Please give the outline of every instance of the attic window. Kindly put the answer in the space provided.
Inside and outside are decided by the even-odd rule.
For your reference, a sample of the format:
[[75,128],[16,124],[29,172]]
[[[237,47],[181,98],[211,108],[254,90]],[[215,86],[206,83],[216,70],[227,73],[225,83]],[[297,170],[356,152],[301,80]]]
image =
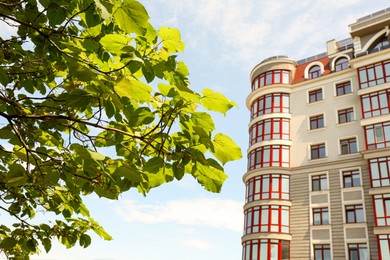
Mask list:
[[340,71],[348,68],[349,67],[348,60],[347,58],[343,57],[338,59],[337,59],[335,63],[335,71]]
[[311,67],[308,72],[309,79],[313,79],[318,77],[321,76],[321,69],[319,65],[315,65]]

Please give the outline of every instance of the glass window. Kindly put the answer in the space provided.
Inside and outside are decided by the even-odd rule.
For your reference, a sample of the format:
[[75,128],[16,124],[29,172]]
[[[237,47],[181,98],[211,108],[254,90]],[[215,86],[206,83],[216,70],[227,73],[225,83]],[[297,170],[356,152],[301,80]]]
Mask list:
[[312,191],[328,190],[327,189],[327,175],[325,174],[321,174],[323,175],[315,175],[311,176],[312,187]]
[[251,119],[252,119],[259,116],[264,114],[275,113],[289,113],[289,94],[283,93],[272,93],[274,94],[269,94],[262,96],[254,101],[251,108]]
[[390,194],[381,194],[379,195],[374,195],[374,206],[375,210],[376,226],[390,226]]
[[349,206],[345,206],[346,218],[346,223],[353,223],[364,222],[364,216],[363,205],[347,205]]
[[386,260],[386,257],[390,256],[390,235],[388,234],[384,234],[386,235],[378,235],[379,247],[380,255],[382,260]]
[[272,145],[270,146],[263,146],[251,151],[248,156],[248,170],[251,170],[259,168],[268,167],[289,167],[289,146],[281,145]]
[[384,61],[380,63],[369,65],[358,69],[359,75],[359,80],[360,88],[365,88],[375,86],[379,84],[382,84],[390,81],[390,72],[388,69],[389,63],[390,65],[390,60],[386,61]]
[[331,260],[331,258],[330,245],[328,244],[316,244],[318,245],[314,245],[314,260]]
[[321,67],[319,65],[315,65],[311,67],[308,72],[309,79],[313,79],[318,77],[321,76]]
[[338,120],[339,124],[350,122],[354,120],[354,113],[353,108],[346,108],[348,109],[343,109],[338,111]]
[[336,84],[336,95],[339,96],[347,94],[352,93],[352,91],[351,82],[349,81],[345,82],[344,82]]
[[273,118],[264,120],[258,122],[251,127],[249,131],[250,137],[250,145],[266,140],[289,140],[290,120],[283,118]]
[[256,90],[255,89],[274,84],[290,84],[290,71],[286,70],[273,70],[261,74],[254,79],[252,83],[252,91]]
[[314,91],[309,91],[309,103],[317,102],[318,101],[323,100],[323,93],[321,87],[320,89],[312,90]]
[[371,183],[372,187],[379,187],[390,186],[390,157],[381,157],[383,158],[379,158],[371,159],[369,161],[369,167],[370,171]]
[[280,240],[272,239],[256,239],[243,242],[243,255],[242,259],[247,260],[255,260],[259,259],[274,260],[286,260],[290,259],[289,252],[289,241]]
[[363,117],[365,118],[369,118],[375,116],[383,115],[385,114],[389,114],[390,100],[390,89],[367,94],[361,96],[362,106]]
[[247,193],[246,202],[250,202],[255,200],[270,199],[284,199],[289,200],[289,175],[273,174],[267,174],[265,175],[257,176],[249,180],[246,184],[247,189]]
[[388,122],[380,123],[372,125],[365,126],[366,147],[368,150],[373,149],[383,148],[386,147],[390,147],[390,121]]
[[367,244],[348,244],[348,259],[351,260],[369,260],[369,258]]
[[321,144],[311,145],[310,149],[311,151],[311,159],[315,159],[324,158],[326,157],[325,148],[325,144],[323,143]]
[[335,63],[335,71],[340,71],[348,68],[349,67],[348,60],[347,58],[343,57],[338,59],[337,60]]
[[357,151],[357,145],[356,138],[348,138],[350,139],[346,139],[340,140],[340,150],[342,155],[347,154],[356,153]]
[[360,174],[359,170],[355,169],[357,170],[352,170],[342,171],[343,185],[344,188],[354,187],[361,186],[360,175]]
[[329,224],[329,215],[328,208],[313,208],[313,225],[322,225]]
[[318,115],[310,117],[310,130],[321,128],[325,127],[324,126],[324,116],[322,115]]

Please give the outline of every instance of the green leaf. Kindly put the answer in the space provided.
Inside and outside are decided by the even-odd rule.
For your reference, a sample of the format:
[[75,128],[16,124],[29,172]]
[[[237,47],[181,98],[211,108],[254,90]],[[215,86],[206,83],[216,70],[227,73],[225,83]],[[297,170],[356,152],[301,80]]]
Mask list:
[[18,164],[14,163],[9,167],[9,171],[7,177],[7,183],[11,185],[21,185],[25,183],[27,179],[26,172],[25,168],[22,166]]
[[47,11],[47,16],[49,20],[49,24],[52,26],[58,25],[65,21],[66,17],[66,10],[55,3],[52,3],[48,6]]
[[213,167],[212,167],[196,162],[196,167],[194,168],[195,170],[193,174],[197,179],[200,184],[207,190],[211,192],[220,192],[222,186],[227,177],[227,175],[222,171]]
[[142,180],[141,173],[134,168],[135,167],[127,166],[121,166],[117,168],[116,169],[114,173],[114,174],[118,174],[119,176],[124,177],[129,180],[133,182],[141,182]]
[[143,5],[136,1],[132,0],[125,0],[121,1],[118,1],[119,5],[115,6],[114,11],[114,17],[117,23],[122,30],[127,33],[135,33],[140,34],[145,27],[147,26],[149,17],[148,14]]
[[213,155],[220,161],[224,164],[229,161],[236,160],[240,159],[242,156],[241,150],[239,146],[229,137],[228,136],[221,133],[220,133],[215,136],[213,141],[214,149]]
[[222,94],[211,90],[212,89],[207,89],[207,88],[202,91],[203,96],[201,99],[201,104],[207,109],[213,111],[219,112],[223,114],[227,114],[225,113],[234,106],[237,106],[234,102],[229,100]]
[[42,239],[42,243],[47,254],[51,249],[51,245],[52,247],[51,240],[47,238],[44,239]]
[[5,249],[10,249],[14,247],[17,243],[16,239],[11,237],[7,237],[3,239],[0,243],[0,248]]
[[152,89],[151,87],[140,81],[133,79],[129,77],[125,77],[120,79],[114,87],[115,92],[121,97],[127,97],[134,101],[145,102],[149,100]]
[[107,34],[99,40],[100,43],[106,50],[115,54],[120,54],[125,52],[126,51],[122,50],[124,47],[128,46],[128,44],[131,40],[130,36],[115,34]]
[[208,113],[202,112],[194,112],[192,115],[191,120],[194,126],[196,126],[202,128],[207,132],[210,132],[214,130],[215,128],[214,123],[212,118]]
[[185,46],[184,42],[181,41],[181,38],[179,30],[175,29],[175,28],[161,27],[158,32],[159,37],[162,39],[164,49],[168,51],[168,53],[181,52],[183,51]]

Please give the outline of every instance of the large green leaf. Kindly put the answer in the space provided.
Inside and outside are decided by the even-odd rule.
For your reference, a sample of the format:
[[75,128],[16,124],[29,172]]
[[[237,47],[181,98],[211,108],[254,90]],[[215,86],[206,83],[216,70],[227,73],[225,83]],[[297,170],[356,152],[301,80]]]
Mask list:
[[152,90],[152,88],[144,83],[140,81],[133,79],[129,77],[124,77],[119,80],[116,84],[114,88],[117,94],[121,97],[126,97],[136,101],[143,102],[147,102],[150,98],[150,94]]
[[220,161],[224,164],[227,162],[240,159],[242,156],[241,150],[239,146],[228,136],[221,133],[220,133],[215,136],[213,141],[214,149],[213,155]]
[[108,34],[106,35],[100,39],[100,42],[104,48],[108,51],[113,53],[118,54],[126,52],[127,51],[122,49],[127,46],[131,39],[129,36],[125,35],[113,34]]
[[175,28],[161,27],[159,31],[158,32],[159,37],[162,39],[163,43],[163,47],[170,53],[178,52],[182,52],[184,49],[185,45],[181,40],[180,32]]
[[148,22],[149,16],[143,5],[136,1],[132,0],[124,0],[122,1],[117,1],[118,5],[114,9],[114,17],[117,23],[121,29],[127,33],[135,33],[140,34],[145,27],[147,26]]
[[233,101],[229,100],[222,94],[206,88],[202,92],[203,96],[201,99],[201,103],[206,109],[226,114],[226,112],[234,106],[237,106]]

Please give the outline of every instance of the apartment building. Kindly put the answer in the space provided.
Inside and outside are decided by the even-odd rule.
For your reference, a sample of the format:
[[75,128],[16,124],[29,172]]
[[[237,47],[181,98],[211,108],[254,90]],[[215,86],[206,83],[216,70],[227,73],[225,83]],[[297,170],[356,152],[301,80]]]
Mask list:
[[270,57],[254,67],[250,75],[252,90],[247,99],[247,106],[250,111],[248,161],[247,171],[243,177],[246,188],[246,200],[244,208],[245,221],[242,239],[243,251],[243,260],[292,259],[354,259],[390,260],[390,42],[390,8],[359,19],[349,26],[350,38],[341,41],[331,40],[326,43],[326,52],[297,62],[285,56]]

